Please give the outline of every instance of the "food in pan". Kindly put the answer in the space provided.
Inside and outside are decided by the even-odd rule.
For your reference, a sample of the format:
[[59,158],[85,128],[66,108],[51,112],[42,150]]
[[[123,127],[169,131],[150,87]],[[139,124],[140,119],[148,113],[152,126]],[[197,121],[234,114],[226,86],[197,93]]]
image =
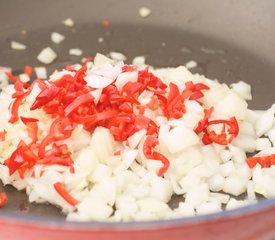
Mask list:
[[[97,54],[93,62],[88,59],[82,64],[70,65],[65,69],[53,73],[48,80],[32,79],[32,68],[27,66],[23,75],[15,76],[8,72],[0,77],[3,82],[9,77],[13,84],[3,84],[0,95],[1,116],[0,121],[0,178],[5,185],[9,184],[20,190],[25,190],[29,197],[29,202],[50,203],[61,208],[69,221],[135,221],[184,217],[222,211],[257,202],[257,194],[267,198],[275,197],[275,104],[265,111],[255,111],[248,109],[247,101],[251,99],[251,87],[242,81],[229,86],[201,75],[192,73],[185,67],[155,69],[144,64],[130,65]],[[171,208],[169,204],[174,195],[182,196],[178,206]],[[1,194],[3,205],[7,196]]]

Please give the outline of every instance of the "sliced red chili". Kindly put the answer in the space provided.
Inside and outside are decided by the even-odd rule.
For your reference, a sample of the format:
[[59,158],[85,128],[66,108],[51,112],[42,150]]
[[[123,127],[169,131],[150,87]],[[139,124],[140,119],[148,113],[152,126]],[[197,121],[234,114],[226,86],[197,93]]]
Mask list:
[[103,19],[102,24],[104,27],[109,27],[111,24],[109,20],[104,20]]
[[168,169],[170,164],[168,159],[165,156],[158,152],[154,151],[154,149],[158,144],[159,142],[157,138],[151,135],[150,135],[146,137],[143,148],[143,152],[146,158],[153,160],[157,160],[161,161],[163,165],[159,170],[157,174],[159,175],[157,176],[163,176],[163,175],[167,170]]
[[73,162],[74,161],[70,158],[65,158],[53,156],[49,156],[39,160],[38,161],[37,163],[39,164],[48,165],[56,165],[54,164],[59,165],[68,166],[72,166]]
[[14,83],[17,83],[15,82],[20,81],[19,77],[14,76],[11,72],[7,72],[5,73],[8,78]]
[[150,71],[149,73],[149,67],[147,67],[143,70],[140,70],[138,73],[138,82],[142,83],[144,85],[144,89],[149,88],[156,89],[154,90],[161,89],[163,90],[167,88],[167,85],[161,81],[158,77],[154,76]]
[[37,143],[36,142],[38,138],[37,136],[38,130],[38,123],[37,125],[38,119],[32,118],[28,118],[21,116],[20,118],[24,124],[25,124],[27,128],[28,136],[32,139],[32,143],[31,144]]
[[[199,121],[198,126],[193,130],[198,134],[202,132],[203,132],[203,135],[202,140],[205,145],[213,143],[213,142],[222,145],[226,145],[232,142],[234,138],[238,135],[239,131],[238,123],[235,117],[232,117],[228,120],[215,120],[209,121],[209,119],[214,109],[213,107],[209,108],[211,109],[205,110],[205,115],[203,119]],[[216,131],[210,131],[209,132],[208,127],[212,125],[216,125],[219,124],[223,124],[223,128],[221,132],[219,133],[214,132]],[[227,126],[227,133],[226,131],[226,127],[224,126]]]
[[9,174],[12,175],[13,173],[21,168],[23,171],[20,172],[20,177],[23,178],[26,170],[29,169],[35,165],[38,159],[38,158],[25,142],[21,140],[18,145],[16,150],[12,153],[11,157],[5,161],[5,165],[8,166],[9,170]]
[[170,89],[167,101],[166,112],[167,117],[172,118],[178,118],[182,117],[183,113],[185,112],[184,99],[181,98],[180,92],[177,85],[173,83],[170,83],[169,85],[169,89]]
[[58,94],[61,89],[56,87],[53,85],[50,87],[46,88],[40,92],[36,99],[32,105],[30,109],[30,110],[34,110],[43,106],[53,99],[54,99],[57,94]]
[[30,91],[26,92],[17,98],[15,100],[12,105],[11,112],[11,117],[9,121],[10,123],[14,123],[14,122],[18,121],[19,117],[18,116],[18,111],[20,106],[23,102],[26,97],[30,94]]
[[198,99],[203,97],[205,95],[202,92],[202,90],[207,90],[210,88],[207,85],[200,83],[195,84],[191,81],[185,83],[185,91],[184,89],[183,94],[191,100],[198,100]]
[[132,72],[137,70],[137,66],[135,65],[124,65],[122,68],[122,72]]
[[117,115],[117,111],[115,110],[105,110],[107,111],[97,113],[89,116],[82,117],[75,115],[72,116],[72,118],[76,123],[92,125],[96,124],[96,123],[101,121],[106,120],[113,117]]
[[57,118],[52,124],[49,131],[49,136],[55,141],[63,140],[68,138],[71,136],[73,129],[73,124],[71,120],[69,118],[65,117],[59,117],[61,118]]
[[26,65],[24,70],[25,74],[27,74],[30,78],[32,76],[33,70],[31,66]]
[[74,198],[66,189],[64,185],[60,182],[57,182],[53,184],[54,187],[57,193],[68,203],[73,206],[75,206],[80,202]]
[[0,141],[5,141],[7,131],[6,133],[6,130],[4,130],[0,132]]
[[206,109],[204,111],[204,117],[203,119],[199,121],[198,126],[194,129],[195,133],[199,134],[200,133],[208,126],[209,118],[210,118],[212,113],[214,109],[214,107],[210,107],[212,108]]
[[126,95],[131,96],[139,92],[143,89],[144,85],[142,83],[136,82],[127,82],[122,88],[122,92],[128,94]]
[[5,192],[1,192],[0,195],[0,208],[4,206],[7,202],[8,200],[7,196]]
[[82,95],[78,97],[72,102],[64,109],[65,116],[67,116],[72,112],[77,109],[80,105],[89,103],[94,101],[94,97],[90,94],[92,93],[88,93],[83,95]]
[[57,141],[63,140],[68,138],[71,136],[73,129],[73,125],[72,121],[68,118],[64,117],[60,117],[60,118],[55,119],[50,128],[49,133],[42,141],[39,147],[38,155],[40,158],[44,158],[45,154],[46,147],[52,143],[52,142]]
[[275,154],[270,154],[272,155],[257,157],[251,157],[246,159],[246,162],[250,168],[254,168],[255,167],[257,163],[261,165],[262,168],[268,168],[272,165],[275,165]]

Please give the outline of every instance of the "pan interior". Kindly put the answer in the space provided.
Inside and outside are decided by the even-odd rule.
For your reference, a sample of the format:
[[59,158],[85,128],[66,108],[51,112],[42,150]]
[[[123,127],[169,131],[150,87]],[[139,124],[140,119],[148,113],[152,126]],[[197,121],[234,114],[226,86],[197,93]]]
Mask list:
[[[275,75],[275,68],[267,63],[263,63],[260,58],[229,43],[179,30],[170,28],[163,28],[149,25],[145,26],[120,24],[111,26],[107,28],[99,24],[85,24],[79,25],[76,29],[64,28],[64,26],[56,26],[22,34],[19,32],[12,37],[0,39],[0,47],[1,65],[12,67],[17,74],[23,69],[26,64],[33,66],[39,66],[42,64],[37,61],[36,57],[41,49],[47,46],[51,46],[58,54],[57,60],[52,64],[47,67],[49,74],[55,69],[60,69],[71,63],[80,63],[81,57],[70,56],[68,53],[70,48],[79,48],[83,50],[83,57],[93,56],[98,52],[107,54],[111,51],[118,51],[124,53],[127,57],[127,63],[130,63],[135,56],[142,55],[146,57],[146,63],[158,67],[163,67],[183,65],[190,60],[195,60],[199,66],[191,70],[204,75],[211,79],[219,79],[220,82],[231,83],[242,80],[252,84],[254,99],[249,103],[249,107],[255,109],[264,109],[270,106],[274,101],[272,77]],[[28,203],[26,193],[20,192],[9,186],[4,187],[0,185],[0,191],[5,190],[11,200],[1,211],[38,216],[53,216],[60,219],[65,219],[58,208],[45,204],[32,204]],[[25,42],[28,46],[27,51],[19,51],[11,50],[9,46],[10,40],[14,39]],[[58,45],[51,43],[49,35],[53,31],[60,32],[66,36],[66,40],[62,43]]]

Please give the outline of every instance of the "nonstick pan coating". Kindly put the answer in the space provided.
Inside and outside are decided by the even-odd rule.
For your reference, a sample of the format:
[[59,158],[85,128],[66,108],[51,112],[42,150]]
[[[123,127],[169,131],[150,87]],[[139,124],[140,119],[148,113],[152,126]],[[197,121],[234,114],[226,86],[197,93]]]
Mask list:
[[[84,56],[94,56],[96,52],[107,53],[111,51],[119,51],[125,53],[130,63],[134,56],[145,55],[147,63],[156,66],[176,66],[192,60],[198,61],[198,67],[191,71],[201,73],[212,79],[216,78],[223,82],[229,83],[243,80],[252,84],[254,97],[249,106],[254,109],[264,109],[270,106],[275,100],[274,94],[275,90],[274,78],[275,74],[275,35],[274,27],[275,9],[275,2],[271,0],[267,1],[247,0],[240,1],[232,0],[221,1],[215,0],[208,1],[156,0],[125,1],[121,0],[90,1],[54,0],[13,0],[0,2],[0,66],[11,66],[16,72],[20,72],[26,64],[37,66],[42,65],[35,59],[42,47],[51,46],[58,54],[58,59],[48,67],[50,72],[57,68],[61,68],[69,63],[80,62],[81,58],[67,55],[69,48],[77,47],[84,50]],[[150,229],[154,232],[158,228],[171,228],[184,230],[188,226],[190,233],[190,222],[155,222],[148,224],[116,224],[112,226],[94,224],[74,225],[64,223],[64,217],[57,208],[47,205],[28,204],[25,193],[16,191],[11,187],[4,187],[0,186],[0,190],[4,189],[8,194],[10,201],[0,212],[0,222],[7,223],[18,227],[17,218],[22,225],[22,218],[32,226],[33,222],[38,221],[39,225],[46,226],[50,225],[57,229],[64,228],[73,230],[85,229],[92,232],[99,227],[101,232],[107,229],[111,235],[114,228],[122,230],[134,228],[137,233],[139,229]],[[243,209],[233,212],[233,216],[239,219],[244,215],[255,214],[267,223],[266,232],[259,236],[274,236],[274,231],[268,230],[268,226],[275,226],[275,221],[258,209],[269,209],[268,213],[275,213],[275,201],[271,200],[247,209]],[[203,222],[202,226],[198,229],[205,231],[207,223],[219,218],[218,222],[229,221],[227,214],[202,219],[196,218],[191,219],[192,226],[198,226]],[[66,40],[61,45],[54,45],[50,40],[50,34],[53,30],[66,35]],[[12,39],[27,44],[27,50],[22,52],[11,50],[9,44]],[[146,19],[141,18],[138,13],[138,9],[143,6],[148,7],[152,10],[152,14]],[[75,22],[75,28],[67,28],[60,22],[70,16]],[[244,229],[244,232],[249,231],[247,235],[243,234],[238,239],[245,239],[253,234],[252,229]],[[105,28],[102,24],[103,19],[111,22],[110,26]],[[221,232],[210,233],[211,239],[215,236],[223,236]],[[176,239],[180,236],[170,231],[172,239]],[[11,237],[7,224],[5,229],[7,236]],[[102,42],[97,41],[101,36],[105,40]],[[264,229],[258,228],[258,233]]]

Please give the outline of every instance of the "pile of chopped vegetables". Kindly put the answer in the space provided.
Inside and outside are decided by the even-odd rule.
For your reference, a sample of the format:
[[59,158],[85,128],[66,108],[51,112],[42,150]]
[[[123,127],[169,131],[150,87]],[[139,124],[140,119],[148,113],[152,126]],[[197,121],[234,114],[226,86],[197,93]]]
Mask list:
[[[268,198],[275,197],[275,105],[266,111],[253,111],[248,109],[246,100],[251,100],[250,86],[242,81],[228,86],[199,75],[190,73],[186,67],[156,69],[143,65],[127,65],[120,61],[114,61],[98,53],[93,62],[88,59],[81,65],[70,65],[64,70],[54,72],[48,80],[32,79],[32,67],[26,66],[25,73],[17,77],[8,72],[1,76],[2,87],[0,95],[1,116],[0,121],[0,178],[5,185],[9,184],[20,190],[26,189],[30,202],[48,202],[60,207],[67,216],[67,220],[86,221],[127,221],[161,219],[204,214],[233,208],[257,202],[256,193]],[[182,200],[176,208],[172,209],[168,204],[173,195],[182,195]],[[6,203],[7,197],[5,193],[0,193],[0,207]],[[240,201],[235,198],[245,193],[246,197]],[[258,152],[255,156],[248,158],[246,154]],[[7,78],[13,83],[8,85]]]

